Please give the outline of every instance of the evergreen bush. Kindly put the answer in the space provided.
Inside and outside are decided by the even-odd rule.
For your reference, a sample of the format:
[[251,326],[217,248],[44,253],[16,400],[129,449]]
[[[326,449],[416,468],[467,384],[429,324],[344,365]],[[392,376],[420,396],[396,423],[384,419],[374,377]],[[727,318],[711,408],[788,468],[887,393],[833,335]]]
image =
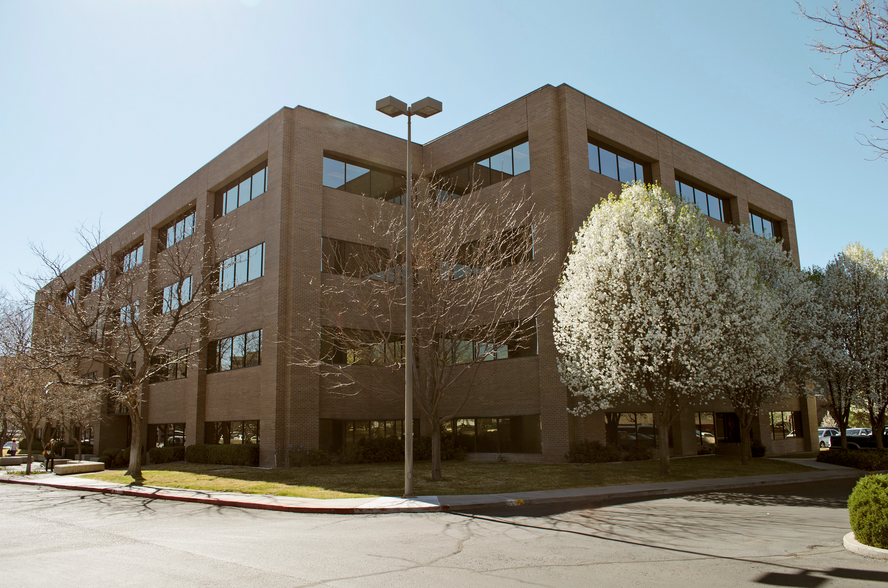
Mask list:
[[848,500],[848,505],[850,524],[857,540],[863,544],[882,549],[888,549],[888,474],[867,476],[859,480]]
[[874,449],[870,448],[855,450],[847,450],[839,448],[832,448],[827,451],[822,451],[818,454],[817,461],[870,471],[884,470],[888,468],[888,449]]
[[156,447],[149,449],[148,454],[150,463],[155,464],[159,464],[185,460],[185,450],[184,446],[173,446],[169,447]]
[[258,466],[259,462],[259,446],[254,444],[223,444],[219,445],[211,444],[204,444],[200,445],[191,445],[185,448],[185,461],[193,463],[205,463],[225,465]]
[[570,444],[568,453],[564,456],[570,463],[597,463],[616,462],[620,461],[622,457],[622,453],[619,448],[611,446],[606,446],[596,440],[584,440]]

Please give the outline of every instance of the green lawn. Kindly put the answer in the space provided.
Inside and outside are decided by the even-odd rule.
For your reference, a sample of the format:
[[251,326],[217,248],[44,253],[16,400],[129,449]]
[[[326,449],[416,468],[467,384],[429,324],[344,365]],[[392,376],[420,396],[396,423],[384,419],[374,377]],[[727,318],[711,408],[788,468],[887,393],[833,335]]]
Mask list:
[[[430,462],[416,462],[414,477],[416,495],[485,494],[590,487],[801,472],[811,469],[797,464],[755,458],[749,466],[742,467],[738,457],[714,456],[672,459],[672,475],[664,477],[659,474],[659,462],[655,460],[599,464],[541,464],[446,462],[442,465],[444,481],[434,482],[430,481]],[[168,464],[147,466],[143,470],[146,485],[214,491],[226,491],[326,499],[373,496],[400,496],[403,492],[403,463],[268,469],[177,462]],[[133,480],[120,469],[82,476],[84,477],[130,485]]]

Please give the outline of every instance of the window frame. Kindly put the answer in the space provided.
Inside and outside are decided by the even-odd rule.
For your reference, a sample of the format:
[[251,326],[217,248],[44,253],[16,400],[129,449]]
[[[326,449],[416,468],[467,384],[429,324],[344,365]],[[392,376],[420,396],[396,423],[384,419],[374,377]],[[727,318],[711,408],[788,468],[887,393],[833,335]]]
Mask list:
[[[625,151],[591,137],[587,137],[587,148],[588,164],[589,170],[598,174],[622,183],[630,183],[639,181],[638,176],[639,170],[642,176],[641,183],[648,183],[651,176],[648,163]],[[602,150],[609,154],[614,156],[614,176],[603,171],[601,152]],[[624,180],[621,176],[620,172],[620,168],[621,159],[632,163],[633,178]],[[596,157],[595,159],[596,167],[593,167],[593,148],[595,149]]]
[[[171,221],[161,226],[158,232],[158,246],[160,250],[165,250],[190,237],[195,233],[196,227],[196,209],[193,204],[185,212],[178,215]],[[171,230],[173,235],[171,242],[170,240],[170,234]],[[182,225],[180,234],[179,230],[180,222]]]
[[[268,162],[265,161],[242,174],[215,192],[214,199],[214,220],[230,214],[268,192]],[[250,191],[249,198],[241,203],[241,185],[250,180]],[[256,177],[262,173],[262,192],[256,193],[254,186]],[[235,206],[229,208],[229,199],[233,190],[237,190]]]
[[[730,197],[723,196],[715,193],[710,189],[701,187],[699,183],[687,179],[683,174],[675,174],[675,193],[689,203],[695,206],[706,216],[727,224],[731,224],[730,205]],[[721,217],[710,214],[711,202],[712,199],[718,200]],[[697,201],[697,192],[702,193],[705,197],[706,209],[701,208]],[[691,200],[679,186],[685,186],[692,191]]]
[[[208,348],[207,373],[220,373],[253,367],[261,366],[262,344],[262,328],[211,341]],[[234,351],[235,347],[235,339],[243,338],[243,356],[239,358],[241,365],[235,365]],[[251,339],[256,341],[255,347],[251,350],[250,345]]]
[[[220,293],[260,278],[264,276],[265,262],[265,241],[227,258],[217,263],[218,273],[218,289]],[[251,253],[259,248],[259,275],[251,278],[251,267],[256,256]],[[243,281],[238,281],[240,272],[244,274],[245,278]],[[239,272],[238,269],[241,264],[243,269]],[[229,274],[231,277],[230,281],[228,278]]]

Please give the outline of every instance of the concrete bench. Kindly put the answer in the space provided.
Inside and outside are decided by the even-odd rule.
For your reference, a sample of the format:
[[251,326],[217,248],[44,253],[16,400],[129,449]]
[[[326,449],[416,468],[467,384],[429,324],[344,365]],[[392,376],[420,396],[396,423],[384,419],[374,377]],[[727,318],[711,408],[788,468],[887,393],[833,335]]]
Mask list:
[[53,473],[60,475],[66,475],[91,472],[104,471],[104,463],[100,462],[82,461],[68,461],[67,463],[61,464],[56,464],[53,469]]

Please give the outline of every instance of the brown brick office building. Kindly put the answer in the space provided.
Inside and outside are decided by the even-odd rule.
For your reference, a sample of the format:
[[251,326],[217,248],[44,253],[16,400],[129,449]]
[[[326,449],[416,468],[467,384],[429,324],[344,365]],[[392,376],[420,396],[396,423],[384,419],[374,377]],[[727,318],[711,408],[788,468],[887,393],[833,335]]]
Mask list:
[[[148,387],[145,413],[149,448],[157,443],[260,442],[262,466],[285,465],[289,447],[336,447],[368,436],[397,434],[402,427],[403,403],[366,394],[347,396],[329,394],[319,376],[294,364],[278,340],[299,338],[301,317],[318,305],[310,280],[325,279],[322,261],[325,247],[359,242],[358,223],[368,206],[395,206],[404,175],[406,141],[302,107],[280,110],[196,172],[109,238],[110,245],[136,263],[154,263],[159,243],[226,231],[220,262],[235,256],[238,262],[220,278],[224,288],[239,288],[236,310],[213,326],[217,339],[199,342],[207,349],[169,377]],[[526,189],[551,223],[535,250],[564,259],[574,234],[597,202],[625,182],[640,179],[674,189],[699,206],[719,228],[752,222],[759,232],[777,234],[798,259],[792,201],[741,174],[566,85],[545,86],[424,145],[412,145],[414,172],[456,173],[470,165],[497,171],[484,179],[492,191],[504,176],[513,176],[512,189]],[[570,396],[558,378],[549,309],[537,322],[536,353],[484,363],[456,427],[478,459],[505,453],[510,460],[561,461],[571,441],[587,438],[625,445],[649,441],[651,417],[644,406],[625,406],[619,415],[570,416]],[[753,434],[775,454],[816,448],[816,412],[811,401],[802,397],[765,410]],[[738,441],[734,414],[726,404],[712,403],[687,412],[671,432],[674,453],[687,455],[716,440],[728,448]],[[96,450],[127,445],[127,416],[110,414],[94,430]],[[93,271],[87,256],[67,270],[74,280]],[[550,287],[555,288],[561,265],[544,268]]]

